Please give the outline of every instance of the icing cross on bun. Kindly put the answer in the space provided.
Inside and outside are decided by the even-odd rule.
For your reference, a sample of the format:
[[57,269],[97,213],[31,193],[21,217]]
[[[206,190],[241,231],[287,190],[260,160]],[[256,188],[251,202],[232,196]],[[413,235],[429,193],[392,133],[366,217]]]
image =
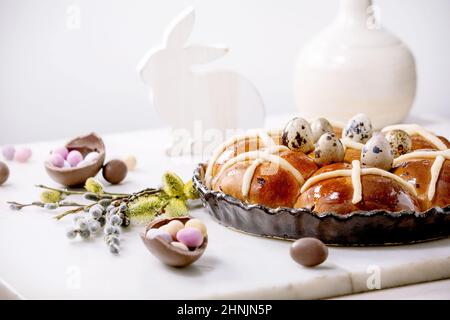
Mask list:
[[450,149],[444,150],[419,150],[400,156],[394,160],[394,168],[393,173],[403,179],[416,188],[421,206],[423,211],[435,206],[440,207],[444,207],[450,204]]
[[296,208],[308,208],[318,213],[333,212],[340,214],[347,214],[356,211],[366,211],[382,209],[394,212],[406,210],[418,210],[419,206],[416,197],[416,192],[415,188],[399,177],[387,171],[381,169],[369,167],[361,167],[359,160],[354,160],[351,165],[347,163],[335,163],[321,168],[310,178],[303,185],[301,189],[301,195],[295,205]]
[[[221,191],[234,197],[250,203],[261,204],[271,207],[292,207],[300,194],[300,187],[318,168],[313,159],[309,157],[300,151],[293,151],[281,144],[280,132],[275,131],[271,132],[260,131],[243,136],[232,138],[217,148],[208,164],[205,175],[205,181],[208,187],[217,191]],[[244,148],[236,152],[236,144],[251,140],[256,143],[246,143]]]
[[[232,147],[241,142],[260,139],[263,146],[272,146],[277,145],[271,135],[280,135],[280,131],[274,131],[272,132],[267,132],[263,131],[255,132],[251,132],[247,134],[234,136],[215,149],[211,158],[208,163],[205,175],[206,186],[211,188],[211,184],[214,168],[217,163],[220,157],[228,148]],[[246,146],[240,148],[245,150]],[[256,143],[256,148],[258,147],[258,143]],[[238,153],[241,150],[237,150]]]
[[354,191],[353,192],[352,203],[355,204],[361,201],[362,199],[361,176],[369,174],[373,175],[377,175],[390,178],[401,184],[414,195],[417,195],[415,188],[401,179],[397,176],[387,171],[381,169],[375,168],[365,168],[361,169],[360,161],[354,160],[352,163],[352,169],[343,169],[322,173],[318,175],[315,175],[308,180],[301,188],[301,192],[304,192],[313,185],[323,180],[338,177],[346,177],[350,176],[353,186]]
[[[271,207],[307,208],[317,213],[334,212],[340,214],[347,214],[357,211],[384,210],[392,212],[407,211],[426,211],[432,207],[444,207],[450,204],[450,152],[448,148],[450,144],[445,138],[437,136],[415,124],[405,124],[385,127],[381,132],[374,132],[369,118],[362,113],[351,118],[340,134],[335,124],[324,118],[319,118],[311,122],[299,117],[294,118],[281,130],[256,130],[230,138],[215,150],[205,170],[204,179],[207,188],[224,193],[249,204],[257,204]],[[432,150],[416,150],[425,147]]]

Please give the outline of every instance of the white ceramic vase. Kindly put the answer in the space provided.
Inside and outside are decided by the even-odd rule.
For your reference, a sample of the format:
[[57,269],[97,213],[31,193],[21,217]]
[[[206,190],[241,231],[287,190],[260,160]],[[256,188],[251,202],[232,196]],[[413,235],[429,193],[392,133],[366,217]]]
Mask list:
[[294,92],[298,111],[302,117],[311,118],[321,116],[340,121],[346,121],[355,114],[361,112],[366,113],[371,119],[376,128],[402,121],[409,111],[414,100],[416,89],[416,73],[414,57],[409,49],[395,36],[378,25],[376,18],[377,7],[373,6],[371,0],[340,0],[340,6],[338,14],[334,22],[304,47],[298,57],[295,69],[294,82]]

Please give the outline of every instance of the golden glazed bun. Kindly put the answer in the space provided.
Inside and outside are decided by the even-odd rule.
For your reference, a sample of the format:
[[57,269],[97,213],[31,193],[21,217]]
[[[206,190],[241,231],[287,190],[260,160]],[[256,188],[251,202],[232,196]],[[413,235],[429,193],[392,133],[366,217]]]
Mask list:
[[[320,181],[312,186],[302,193],[295,205],[295,208],[307,208],[319,213],[330,212],[334,212],[340,214],[345,214],[361,210],[365,211],[378,209],[395,212],[405,210],[420,210],[419,204],[415,196],[405,189],[403,185],[387,177],[371,175],[361,175],[362,195],[362,200],[357,203],[352,203],[354,189],[351,176],[341,176]],[[318,170],[313,176],[316,176],[323,173],[343,169],[351,169],[352,165],[344,163],[336,163],[324,167]]]
[[393,173],[416,187],[417,194],[422,211],[425,211],[433,207],[445,207],[450,205],[450,160],[445,160],[440,171],[436,184],[434,197],[430,200],[428,197],[428,191],[430,186],[431,176],[431,168],[435,160],[433,159],[410,159],[403,162],[398,165],[393,169]]
[[[411,136],[412,146],[412,151],[423,149],[437,149],[435,145],[431,142],[422,136],[420,135],[413,135]],[[446,148],[450,148],[450,142],[445,138],[441,136],[436,136],[448,147]]]
[[[264,162],[257,167],[251,180],[249,192],[245,198],[242,193],[243,175],[252,162],[247,160],[239,162],[226,169],[223,173],[213,179],[212,184],[212,190],[221,191],[234,197],[252,204],[261,204],[272,208],[281,207],[293,207],[300,193],[301,186],[292,173],[271,162]],[[278,155],[287,161],[296,169],[299,171],[305,180],[309,178],[317,169],[317,167],[313,160],[301,152],[296,152],[288,150],[279,153]]]

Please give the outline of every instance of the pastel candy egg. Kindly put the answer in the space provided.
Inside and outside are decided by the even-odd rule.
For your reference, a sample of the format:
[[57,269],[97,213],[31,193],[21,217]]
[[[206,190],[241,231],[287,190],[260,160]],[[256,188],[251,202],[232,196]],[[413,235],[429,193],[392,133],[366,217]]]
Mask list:
[[160,229],[152,228],[153,229],[149,229],[146,233],[146,238],[151,240],[157,238],[155,237],[159,237],[163,239],[168,242],[172,242],[172,238],[170,234],[166,231]]
[[348,122],[342,133],[342,137],[360,143],[364,143],[368,141],[372,136],[373,131],[371,122],[367,115],[360,113],[351,118]]
[[345,153],[344,148],[341,142],[334,133],[324,133],[320,138],[316,144],[314,154],[314,160],[318,165],[322,166],[338,162],[343,162]]
[[167,231],[172,237],[174,239],[176,239],[177,232],[184,228],[184,226],[182,222],[178,220],[172,220],[167,224],[159,228],[160,229]]
[[93,162],[98,159],[99,155],[99,153],[94,151],[89,153],[85,156],[84,161],[89,162]]
[[177,240],[185,245],[190,248],[196,248],[200,246],[203,242],[203,236],[201,232],[201,231],[196,228],[189,227],[185,227],[179,231],[178,232],[176,236]]
[[189,251],[189,248],[184,244],[180,242],[174,241],[170,243],[172,244],[170,245],[174,245],[173,246],[185,251]]
[[20,148],[15,152],[14,159],[15,160],[22,163],[27,162],[30,158],[32,154],[32,152],[30,148]]
[[310,125],[313,136],[314,142],[317,142],[323,134],[328,133],[328,132],[333,133],[333,128],[329,121],[324,118],[319,118],[313,121],[312,121]]
[[136,167],[137,163],[137,161],[135,157],[131,155],[129,155],[124,158],[123,159],[129,171],[133,171]]
[[90,163],[85,160],[81,160],[76,166],[77,167],[82,167]]
[[52,154],[58,154],[64,159],[66,159],[68,155],[69,152],[67,148],[63,146],[59,147],[58,147],[54,149],[53,148]]
[[63,168],[71,168],[71,166],[65,159],[64,161]]
[[52,153],[49,160],[52,165],[56,167],[60,168],[64,167],[64,163],[65,161],[63,157],[58,153]]
[[197,219],[190,219],[190,220],[186,222],[185,226],[186,228],[189,227],[195,228],[201,231],[202,235],[205,236],[207,235],[207,230],[206,226],[201,220]]
[[14,160],[15,150],[14,146],[10,145],[5,145],[2,149],[2,153],[5,159],[8,160]]
[[394,158],[391,146],[384,136],[381,134],[372,137],[364,146],[361,153],[361,164],[364,165],[374,167],[385,170],[391,170]]
[[290,149],[294,151],[300,151],[306,153],[310,152],[314,147],[314,141],[313,136],[310,125],[305,119],[296,117],[289,121],[283,130],[282,135],[282,143]]
[[71,166],[74,167],[78,165],[78,163],[82,161],[83,159],[83,157],[81,153],[77,150],[71,150],[67,156],[67,159],[66,159]]

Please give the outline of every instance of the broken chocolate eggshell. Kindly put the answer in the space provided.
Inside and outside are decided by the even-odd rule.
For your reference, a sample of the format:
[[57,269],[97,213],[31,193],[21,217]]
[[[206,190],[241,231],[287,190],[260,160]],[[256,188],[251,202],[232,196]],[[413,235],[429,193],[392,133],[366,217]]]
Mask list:
[[191,264],[200,258],[203,254],[207,246],[208,238],[206,235],[201,246],[191,251],[192,250],[187,251],[173,245],[169,242],[160,237],[156,237],[152,239],[147,238],[146,235],[147,231],[154,228],[158,228],[174,220],[178,220],[184,224],[192,218],[188,217],[179,217],[177,218],[165,218],[156,220],[150,223],[146,228],[145,232],[140,234],[140,236],[146,247],[155,257],[165,264],[174,267],[185,267]]
[[77,137],[68,142],[65,146],[69,151],[78,150],[84,157],[91,152],[95,151],[99,153],[99,155],[97,159],[83,166],[68,168],[60,168],[53,166],[47,159],[44,163],[45,168],[49,176],[55,181],[65,186],[69,187],[82,186],[89,177],[94,177],[102,168],[105,157],[105,146],[102,139],[96,133],[91,133],[87,135]]

